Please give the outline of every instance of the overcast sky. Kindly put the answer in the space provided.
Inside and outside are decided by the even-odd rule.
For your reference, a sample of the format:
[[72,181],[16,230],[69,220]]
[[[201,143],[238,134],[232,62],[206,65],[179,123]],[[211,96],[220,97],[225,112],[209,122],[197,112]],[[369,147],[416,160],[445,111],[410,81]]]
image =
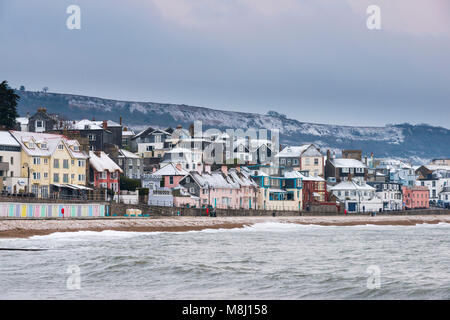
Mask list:
[[[124,100],[178,103],[229,110],[263,113],[273,109],[301,121],[336,124],[377,126],[392,123],[427,123],[450,128],[450,1],[444,0],[149,0],[0,0],[0,80],[8,80],[13,87],[25,86],[27,90],[40,90],[46,85],[52,92],[77,94]],[[81,7],[81,30],[68,30],[66,8],[73,3]],[[368,30],[366,9],[371,3],[381,7],[381,30]]]

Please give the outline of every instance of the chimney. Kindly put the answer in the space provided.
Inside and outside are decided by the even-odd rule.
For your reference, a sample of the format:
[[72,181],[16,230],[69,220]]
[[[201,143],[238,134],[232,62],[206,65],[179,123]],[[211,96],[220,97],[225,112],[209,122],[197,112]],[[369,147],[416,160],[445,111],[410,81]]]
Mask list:
[[235,168],[237,172],[241,172],[241,168],[238,164],[238,166],[235,167],[237,168]]
[[228,167],[226,165],[222,165],[221,168],[222,173],[225,175],[229,174],[228,173]]
[[107,128],[107,122],[105,119],[103,122],[103,129],[106,130]]
[[182,129],[182,126],[181,125],[177,125],[176,129]]
[[348,175],[348,181],[352,181],[352,175],[350,172]]
[[30,116],[29,112],[26,113],[26,118],[29,118]]
[[97,157],[101,157],[101,151],[94,151],[94,153]]
[[122,126],[122,116],[120,116],[119,124]]
[[180,171],[182,170],[182,165],[179,163],[176,164],[176,169]]
[[204,169],[203,172],[210,173],[211,173],[211,167],[212,166],[208,165],[205,164],[203,168]]
[[128,131],[127,127],[125,127],[124,126],[123,131],[127,132],[125,131]]
[[152,171],[153,173],[157,171],[156,167],[153,167]]
[[326,154],[327,156],[327,160],[331,160],[331,153],[329,149],[328,149]]

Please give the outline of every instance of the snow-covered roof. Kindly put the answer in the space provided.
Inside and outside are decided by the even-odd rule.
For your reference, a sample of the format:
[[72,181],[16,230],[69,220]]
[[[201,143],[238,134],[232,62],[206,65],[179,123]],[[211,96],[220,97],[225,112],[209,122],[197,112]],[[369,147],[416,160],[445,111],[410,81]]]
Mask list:
[[162,167],[158,170],[155,172],[151,174],[154,176],[185,176],[189,174],[189,172],[181,168],[182,169],[178,169],[175,164],[171,163],[168,164]]
[[132,130],[123,130],[122,132],[122,136],[134,136],[135,134],[136,133]]
[[104,128],[100,125],[99,125],[94,121],[84,119],[72,124],[71,128],[78,130],[83,130],[87,129],[92,130],[99,130]]
[[127,150],[123,149],[119,149],[119,157],[135,159],[140,159],[142,158],[138,155]]
[[[78,141],[74,140],[68,140],[65,136],[57,134],[41,133],[18,131],[11,131],[11,133],[14,137],[19,143],[22,148],[28,155],[33,156],[37,156],[50,157],[55,151],[59,144],[63,143],[69,151],[73,158],[77,158],[86,159],[87,157],[83,152],[79,151],[75,151],[70,148],[70,146],[79,145]],[[33,146],[30,145],[32,142]],[[45,143],[45,147],[43,146]]]
[[119,171],[119,172],[123,173],[122,169],[105,153],[102,151],[100,151],[100,156],[97,156],[94,151],[90,151],[89,154],[89,162],[92,167],[98,172],[108,171],[111,172]]
[[331,160],[331,161],[336,168],[367,168],[366,164],[365,166],[361,161],[355,159],[339,158],[340,159],[335,159]]
[[27,117],[18,117],[17,119],[16,117],[16,122],[17,122],[21,125],[28,125],[29,123],[29,118]]
[[0,145],[20,147],[20,145],[8,131],[0,131]]
[[369,191],[373,191],[377,190],[373,187],[365,183],[359,184],[353,181],[343,181],[345,182],[341,182],[330,188],[331,191],[340,190],[352,190]]
[[299,178],[305,181],[310,181],[325,182],[325,181],[322,177],[318,176],[306,176],[301,173],[301,172],[293,170],[294,171],[287,171],[284,173],[284,177],[287,178]]
[[296,146],[291,146],[285,147],[282,151],[278,153],[275,157],[291,157],[312,156],[322,156],[322,155],[313,144],[304,144],[306,145]]
[[219,170],[214,172],[208,173],[199,173],[193,170],[190,174],[194,180],[198,183],[200,187],[204,188],[225,189],[238,189],[242,186],[250,186],[257,187],[256,183],[251,179],[248,172],[238,172],[235,168],[230,169],[226,175]]
[[446,171],[450,171],[450,166],[446,165],[424,165],[424,168],[425,166],[428,170],[435,171],[441,171],[439,170]]
[[[109,127],[121,127],[123,126],[118,123],[111,120],[106,120],[108,128]],[[103,126],[103,121],[91,121],[95,124],[96,124],[101,127]]]

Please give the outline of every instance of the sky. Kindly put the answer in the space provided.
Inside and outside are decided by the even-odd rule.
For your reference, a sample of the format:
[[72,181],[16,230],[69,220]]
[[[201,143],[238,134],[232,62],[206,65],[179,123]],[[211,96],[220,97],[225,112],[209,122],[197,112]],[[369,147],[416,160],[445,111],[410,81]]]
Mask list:
[[[121,100],[185,104],[225,110],[264,113],[272,109],[299,121],[347,125],[376,126],[398,123],[425,123],[450,128],[450,1],[444,0],[125,0],[0,0],[0,80],[7,80],[12,87],[24,86],[33,92],[47,86],[50,92],[77,94]],[[67,9],[72,4],[81,8],[81,30],[71,30],[66,27]],[[366,11],[371,4],[380,7],[381,30],[368,30],[366,22],[370,15]]]

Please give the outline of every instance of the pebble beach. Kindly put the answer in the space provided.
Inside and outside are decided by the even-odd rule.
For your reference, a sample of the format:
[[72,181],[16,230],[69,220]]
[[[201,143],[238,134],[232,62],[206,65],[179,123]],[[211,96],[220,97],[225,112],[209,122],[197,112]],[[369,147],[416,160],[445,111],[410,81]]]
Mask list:
[[140,232],[178,232],[209,229],[225,229],[240,228],[258,223],[268,222],[289,223],[308,225],[339,226],[370,225],[401,225],[408,226],[420,224],[450,223],[450,215],[443,215],[391,216],[382,215],[373,217],[369,216],[312,216],[304,217],[300,216],[294,217],[179,217],[133,218],[112,218],[90,219],[70,219],[24,220],[20,219],[12,220],[0,220],[0,238],[25,238],[38,235],[46,235],[57,232],[98,231],[110,230]]

